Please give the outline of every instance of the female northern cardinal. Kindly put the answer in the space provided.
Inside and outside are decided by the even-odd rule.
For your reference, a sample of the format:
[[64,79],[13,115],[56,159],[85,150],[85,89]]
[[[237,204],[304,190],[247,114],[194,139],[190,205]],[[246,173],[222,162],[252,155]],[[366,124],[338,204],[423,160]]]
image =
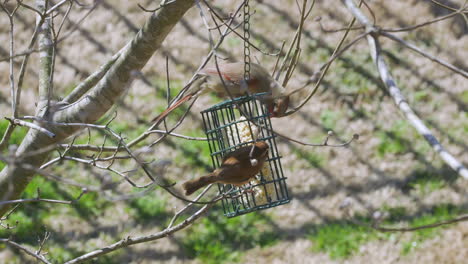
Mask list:
[[223,158],[221,166],[208,175],[192,180],[185,182],[182,187],[184,188],[186,196],[193,193],[197,190],[212,183],[216,183],[231,184],[237,186],[241,186],[246,183],[257,174],[258,174],[267,158],[269,146],[265,141],[259,141],[255,143],[252,158],[258,160],[255,163],[251,164],[251,157],[249,156],[252,146],[247,145],[236,150],[228,154]]
[[[268,110],[272,117],[280,117],[284,115],[288,107],[289,101],[289,95],[285,94],[285,88],[280,84],[261,66],[254,63],[250,63],[250,79],[245,82],[244,77],[244,63],[240,62],[232,63],[219,65],[219,74],[217,68],[205,68],[197,74],[202,77],[194,82],[187,95],[176,102],[161,114],[151,121],[158,122],[167,116],[173,110],[183,103],[194,97],[211,90],[215,92],[220,97],[237,97],[247,94],[268,93],[260,98],[267,106]],[[224,85],[220,78],[220,74],[224,81]]]

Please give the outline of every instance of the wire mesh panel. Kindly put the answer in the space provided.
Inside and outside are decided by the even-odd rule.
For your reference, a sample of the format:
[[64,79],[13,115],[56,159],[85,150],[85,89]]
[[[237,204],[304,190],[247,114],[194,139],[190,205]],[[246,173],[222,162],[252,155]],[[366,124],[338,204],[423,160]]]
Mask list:
[[256,94],[256,95],[241,97],[223,102],[201,112],[205,130],[208,139],[213,165],[216,168],[220,168],[223,157],[227,154],[241,147],[253,144],[255,141],[262,140],[268,143],[269,147],[268,157],[260,171],[250,182],[241,187],[237,187],[233,185],[218,184],[219,191],[226,196],[222,201],[225,216],[231,217],[284,204],[289,202],[289,196],[280,160],[281,156],[279,155],[269,115],[267,114],[266,107],[257,99],[261,98],[262,94]]

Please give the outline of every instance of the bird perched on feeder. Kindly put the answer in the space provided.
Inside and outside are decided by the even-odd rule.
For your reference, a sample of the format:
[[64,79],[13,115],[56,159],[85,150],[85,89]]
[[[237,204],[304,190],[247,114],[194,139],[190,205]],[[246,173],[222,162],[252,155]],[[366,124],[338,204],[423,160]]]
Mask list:
[[254,144],[253,151],[251,157],[250,154],[252,147],[251,145],[244,146],[228,154],[223,158],[221,166],[208,175],[200,177],[196,179],[185,182],[182,186],[186,195],[190,195],[199,189],[210,184],[215,183],[231,184],[239,187],[249,182],[251,178],[258,174],[267,158],[269,146],[265,141],[259,141]]
[[[194,82],[188,90],[188,94],[176,102],[161,114],[151,121],[158,122],[164,118],[172,111],[183,103],[206,92],[213,91],[220,97],[239,97],[247,94],[268,93],[260,98],[267,106],[268,111],[272,117],[280,117],[284,115],[289,105],[289,94],[286,94],[285,88],[277,81],[261,66],[255,63],[250,63],[250,79],[246,81],[244,78],[244,63],[241,62],[222,64],[219,67],[205,68],[198,73],[199,79]],[[224,79],[221,81],[220,76]]]

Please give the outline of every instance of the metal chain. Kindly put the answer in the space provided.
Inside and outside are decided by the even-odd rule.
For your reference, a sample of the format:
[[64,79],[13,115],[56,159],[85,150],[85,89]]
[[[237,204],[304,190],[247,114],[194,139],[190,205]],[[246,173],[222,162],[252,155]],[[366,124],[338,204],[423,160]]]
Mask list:
[[243,27],[244,33],[244,77],[245,81],[251,80],[250,79],[250,62],[251,64],[250,55],[250,46],[249,42],[250,36],[250,11],[249,0],[245,0],[244,9],[244,23]]

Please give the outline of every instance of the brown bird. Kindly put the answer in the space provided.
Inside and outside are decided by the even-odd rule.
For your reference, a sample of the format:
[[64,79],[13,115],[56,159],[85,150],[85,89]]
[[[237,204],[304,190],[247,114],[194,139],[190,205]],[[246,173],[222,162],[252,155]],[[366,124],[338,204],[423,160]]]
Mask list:
[[251,162],[251,158],[249,156],[252,146],[250,145],[242,147],[228,154],[223,158],[221,166],[208,175],[200,177],[196,179],[185,182],[182,186],[186,195],[190,195],[199,189],[212,183],[216,183],[231,184],[239,187],[246,183],[257,174],[258,174],[267,158],[269,146],[265,141],[259,141],[255,143],[252,155],[252,159],[256,159],[257,162]]
[[[255,63],[250,63],[250,78],[246,83],[244,79],[244,63],[240,62],[232,63],[219,65],[219,73],[216,67],[203,69],[198,74],[200,78],[194,82],[188,92],[188,94],[176,102],[161,114],[151,121],[158,122],[164,118],[172,111],[183,103],[206,92],[213,91],[220,97],[230,98],[228,96],[237,97],[247,94],[268,93],[260,99],[267,105],[268,111],[272,117],[280,117],[284,115],[289,105],[289,94],[285,93],[285,88],[280,84],[261,66]],[[220,78],[220,74],[224,81],[224,85]]]

